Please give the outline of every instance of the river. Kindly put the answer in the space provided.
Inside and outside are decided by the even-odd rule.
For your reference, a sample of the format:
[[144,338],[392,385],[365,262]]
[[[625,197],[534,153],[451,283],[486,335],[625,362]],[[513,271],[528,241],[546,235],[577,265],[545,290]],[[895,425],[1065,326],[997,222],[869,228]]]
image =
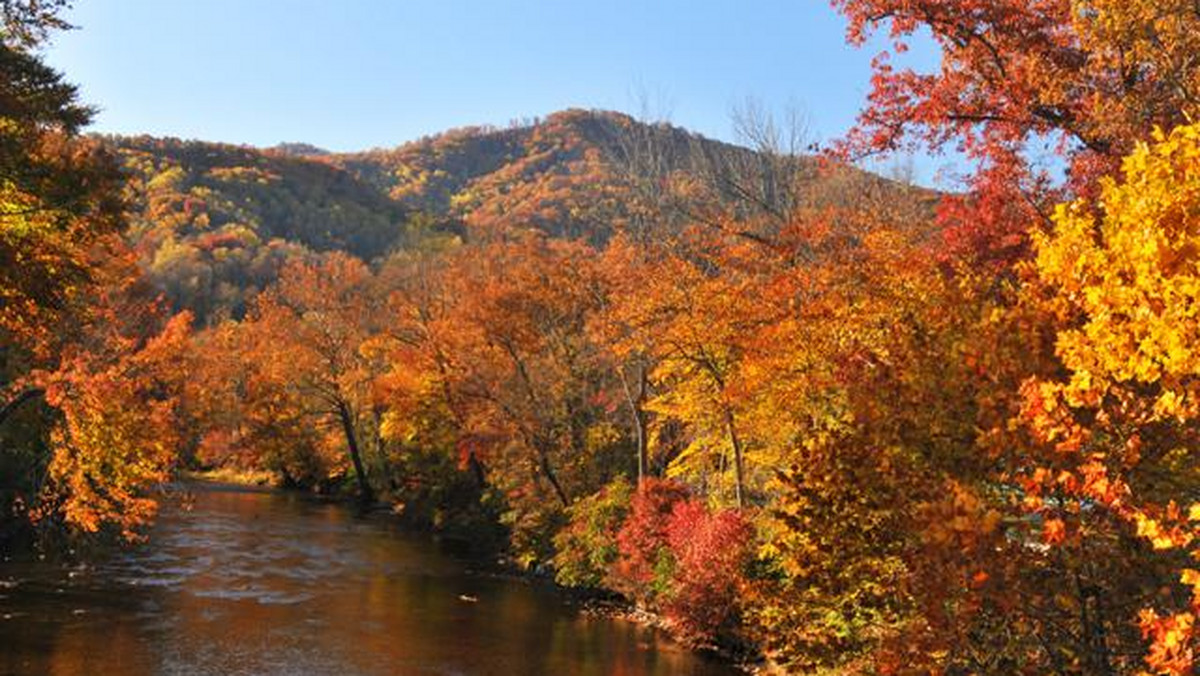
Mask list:
[[628,622],[581,613],[563,594],[543,584],[474,572],[469,564],[445,552],[427,537],[404,532],[383,520],[359,518],[344,505],[317,502],[285,493],[194,485],[193,508],[166,507],[146,541],[90,567],[71,567],[38,561],[0,561],[0,674],[16,676],[265,675],[501,674],[730,676],[738,671],[673,644],[656,631]]

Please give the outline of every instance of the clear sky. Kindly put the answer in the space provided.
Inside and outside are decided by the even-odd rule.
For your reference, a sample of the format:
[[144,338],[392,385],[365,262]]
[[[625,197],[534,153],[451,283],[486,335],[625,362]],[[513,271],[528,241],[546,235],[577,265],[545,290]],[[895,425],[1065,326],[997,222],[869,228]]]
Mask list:
[[[93,130],[125,134],[142,133],[267,146],[286,141],[302,141],[336,151],[386,147],[452,127],[485,123],[498,125],[571,107],[614,109],[637,113],[640,91],[674,123],[713,137],[732,140],[730,109],[750,97],[776,112],[792,106],[803,110],[818,141],[836,137],[850,126],[869,89],[869,62],[882,43],[860,50],[844,45],[844,22],[821,0],[650,1],[646,0],[78,0],[67,18],[80,29],[56,36],[46,58],[81,87],[84,99],[101,110]],[[919,44],[904,60],[924,69],[936,64],[936,47]],[[916,165],[923,183],[950,160],[919,158]]]

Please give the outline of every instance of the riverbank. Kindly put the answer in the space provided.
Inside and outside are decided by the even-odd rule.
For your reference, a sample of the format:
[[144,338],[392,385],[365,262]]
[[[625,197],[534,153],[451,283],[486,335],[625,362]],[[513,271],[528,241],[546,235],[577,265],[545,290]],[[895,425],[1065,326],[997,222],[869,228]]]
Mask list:
[[582,591],[554,584],[563,594],[582,598],[577,601],[581,612],[589,616],[632,623],[660,631],[672,637],[672,641],[691,651],[722,661],[746,673],[755,676],[781,676],[785,672],[753,650],[743,647],[724,645],[691,645],[674,638],[670,622],[661,615],[631,602],[610,592],[590,592]]
[[280,486],[277,477],[268,472],[228,470],[182,471],[179,478],[186,483],[203,485],[214,490],[243,489],[297,495],[317,503],[340,503],[353,510],[362,518],[384,524],[401,532],[414,533],[428,532],[448,553],[461,559],[476,576],[547,588],[583,615],[594,619],[627,623],[658,632],[676,645],[705,659],[716,660],[744,673],[766,676],[783,673],[769,668],[759,655],[743,646],[690,644],[677,639],[669,622],[663,616],[636,604],[609,590],[568,587],[557,583],[549,570],[544,568],[528,568],[508,557],[494,553],[486,555],[456,546],[456,539],[445,537],[436,530],[416,528],[392,508],[382,503],[364,512],[357,503],[354,496],[347,494],[328,495]]
[[167,502],[144,542],[122,548],[84,568],[35,559],[0,564],[0,673],[15,676],[117,674],[137,676],[177,673],[212,676],[234,673],[301,673],[314,676],[380,676],[455,673],[477,675],[622,673],[631,676],[737,676],[736,668],[683,649],[658,632],[628,623],[586,616],[545,585],[481,574],[422,535],[406,532],[381,518],[360,516],[351,506],[281,491],[192,484],[185,502]]
[[204,470],[182,470],[178,472],[178,479],[183,482],[200,482],[252,487],[260,487],[276,489],[280,488],[280,481],[278,476],[272,472],[261,470],[246,470],[230,468],[217,468]]

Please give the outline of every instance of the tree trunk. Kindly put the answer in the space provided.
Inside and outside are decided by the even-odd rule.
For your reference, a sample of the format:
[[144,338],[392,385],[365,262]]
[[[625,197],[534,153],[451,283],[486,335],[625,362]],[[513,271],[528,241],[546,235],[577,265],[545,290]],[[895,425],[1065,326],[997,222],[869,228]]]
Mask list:
[[745,505],[744,486],[743,451],[741,443],[737,434],[734,415],[732,410],[726,406],[725,413],[727,426],[734,457],[735,481],[735,496],[737,507],[742,509]]
[[548,455],[544,451],[539,451],[539,464],[543,474],[551,485],[556,495],[564,507],[570,506],[570,502],[557,477],[550,463]]
[[650,474],[648,455],[648,425],[643,407],[648,391],[646,368],[640,365],[637,370],[638,386],[636,392],[630,387],[628,379],[622,367],[618,371],[629,411],[634,433],[638,485]]
[[468,451],[467,463],[470,471],[475,480],[478,489],[483,490],[486,486],[486,469],[473,450]]
[[364,505],[373,504],[375,500],[374,495],[369,483],[361,456],[354,427],[354,422],[348,406],[343,401],[337,404],[339,418],[347,441],[349,453],[355,470],[359,493],[359,500]]
[[645,413],[639,406],[633,413],[635,428],[635,433],[637,460],[637,476],[639,485],[649,474],[649,467],[647,443],[647,424],[645,418]]
[[0,407],[0,426],[4,423],[6,419],[24,404],[29,401],[45,393],[41,388],[30,388],[21,392],[9,402]]
[[646,417],[646,412],[643,407],[647,396],[648,386],[646,370],[644,366],[639,366],[638,373],[638,387],[636,396],[631,403],[632,412],[634,420],[639,484],[650,474],[648,451],[648,425]]

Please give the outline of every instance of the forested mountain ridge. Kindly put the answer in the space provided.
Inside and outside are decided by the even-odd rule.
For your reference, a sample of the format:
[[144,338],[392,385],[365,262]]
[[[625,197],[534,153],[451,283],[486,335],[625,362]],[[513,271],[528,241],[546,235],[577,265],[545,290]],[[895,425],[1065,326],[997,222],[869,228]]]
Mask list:
[[[728,183],[723,190],[750,176],[765,200],[774,200],[764,179],[780,170],[764,152],[720,142],[665,124],[644,124],[620,113],[569,109],[520,126],[507,128],[473,127],[453,130],[392,148],[355,153],[332,153],[304,143],[288,143],[265,149],[206,142],[146,137],[103,137],[118,153],[131,179],[127,193],[133,218],[128,236],[140,253],[143,267],[176,309],[189,308],[204,320],[215,312],[241,314],[248,298],[275,279],[284,260],[342,250],[369,261],[415,242],[432,230],[457,236],[514,226],[534,228],[555,236],[601,242],[631,216],[628,195],[632,173],[662,183],[703,178],[710,184]],[[796,156],[786,171],[833,193],[850,181],[888,192],[902,190],[900,185],[851,168],[821,169],[817,160]],[[912,202],[928,201],[932,193],[914,189]]]
[[[663,183],[685,177],[694,180],[707,179],[729,190],[731,181],[756,173],[755,180],[783,182],[781,167],[768,165],[786,163],[791,176],[810,183],[865,182],[877,189],[896,190],[899,184],[847,166],[826,166],[808,153],[813,147],[777,147],[770,144],[783,139],[751,138],[745,140],[753,148],[715,140],[664,122],[648,123],[616,111],[570,109],[505,128],[483,126],[454,129],[388,149],[326,156],[330,161],[351,171],[411,209],[479,227],[522,225],[569,237],[602,241],[612,232],[618,220],[629,216],[621,196],[633,179],[651,179]],[[731,202],[744,196],[724,193],[720,198]],[[767,189],[783,193],[787,188],[777,184]],[[779,134],[779,130],[757,129],[762,132]]]
[[502,218],[570,235],[589,235],[588,229],[605,229],[605,224],[586,222],[598,216],[599,192],[615,190],[634,153],[648,150],[634,146],[654,143],[655,161],[663,172],[693,170],[700,155],[748,158],[754,151],[706,138],[663,123],[647,124],[617,112],[571,109],[510,128],[466,127],[419,139],[396,148],[333,156],[334,161],[368,180],[402,203],[420,211],[452,216],[474,225],[490,225]]

